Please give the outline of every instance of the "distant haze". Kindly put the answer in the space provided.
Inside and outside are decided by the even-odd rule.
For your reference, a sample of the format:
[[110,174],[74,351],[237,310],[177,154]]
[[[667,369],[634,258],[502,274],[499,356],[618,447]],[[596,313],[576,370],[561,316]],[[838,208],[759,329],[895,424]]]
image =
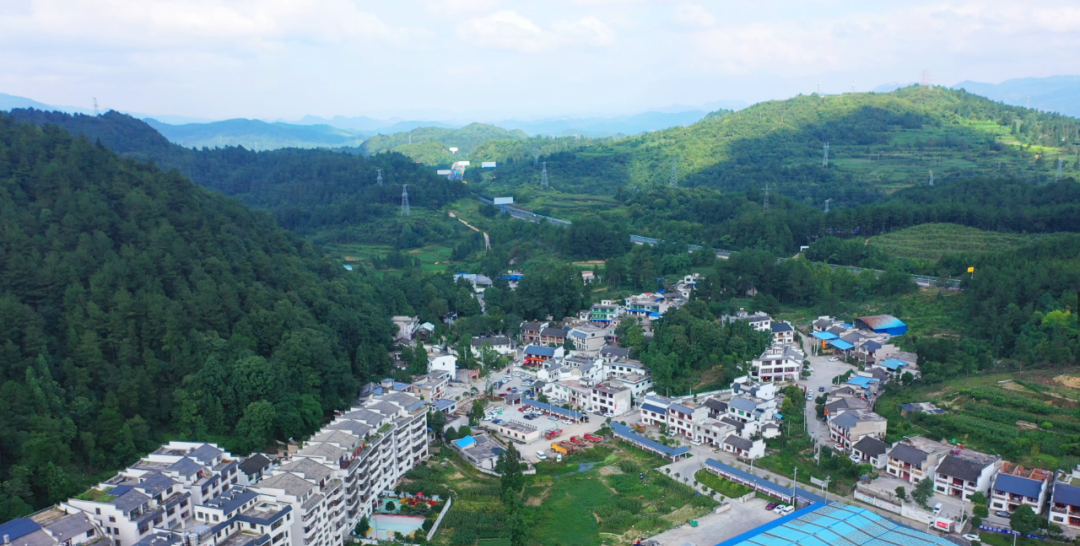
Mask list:
[[95,96],[100,108],[142,113],[162,121],[248,119],[297,121],[307,116],[438,121],[456,123],[563,118],[605,118],[698,110],[715,101],[757,102],[821,92],[869,91],[883,82],[916,82],[925,68],[938,86],[967,81],[998,83],[1012,78],[1080,74],[1080,17],[1075,0],[1044,0],[1034,4],[1002,0],[883,0],[876,2],[770,0],[766,2],[689,2],[662,0],[550,0],[543,2],[512,2],[508,0],[402,0],[384,3],[349,0],[109,0],[7,0],[0,4],[0,91],[45,103],[92,110]]

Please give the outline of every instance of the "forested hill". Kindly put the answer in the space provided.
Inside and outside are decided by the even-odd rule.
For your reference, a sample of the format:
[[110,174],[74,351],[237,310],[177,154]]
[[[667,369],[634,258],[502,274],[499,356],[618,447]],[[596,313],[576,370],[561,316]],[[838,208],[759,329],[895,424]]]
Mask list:
[[[914,86],[883,94],[863,93],[824,96],[812,95],[762,103],[728,115],[708,118],[696,124],[605,142],[582,149],[555,152],[545,157],[551,186],[562,191],[613,195],[619,186],[629,189],[668,184],[673,160],[678,164],[678,185],[711,187],[727,191],[763,187],[767,181],[776,192],[819,206],[829,197],[837,207],[870,202],[899,187],[926,184],[932,169],[938,184],[975,176],[1011,178],[1043,183],[1054,179],[1058,156],[1064,158],[1066,174],[1080,169],[1078,160],[1080,120],[997,103],[963,91]],[[535,184],[539,176],[530,163],[519,162],[498,171],[495,183],[507,186]],[[830,144],[828,169],[822,166],[824,144]]]
[[[448,165],[456,159],[470,159],[469,154],[472,149],[489,140],[498,139],[525,139],[529,137],[521,130],[508,130],[485,124],[473,123],[459,129],[451,129],[436,127],[421,127],[408,132],[373,136],[364,142],[360,149],[362,153],[368,155],[390,150],[399,151],[416,159],[434,165]],[[422,142],[436,142],[446,151],[445,155],[439,156],[419,152],[428,149],[415,147]],[[448,149],[452,147],[458,148],[457,154],[451,155]]]
[[175,125],[160,122],[153,119],[145,119],[147,123],[172,142],[189,148],[239,146],[256,151],[271,150],[289,147],[306,148],[357,146],[373,133],[348,130],[322,124],[310,125],[298,125],[279,122],[270,123],[259,120],[243,119],[234,119],[205,123],[194,123]]
[[[125,156],[154,162],[163,169],[176,169],[197,183],[235,197],[248,206],[269,210],[283,227],[304,234],[387,218],[397,214],[402,184],[409,184],[411,207],[436,209],[467,194],[461,183],[452,183],[404,155],[392,152],[365,157],[324,150],[286,149],[258,152],[236,147],[194,150],[173,144],[146,123],[126,115],[111,111],[100,116],[73,115],[35,110],[12,110],[11,117],[16,121],[41,125],[49,123],[58,125],[77,135],[82,134]],[[376,185],[377,169],[382,169],[385,186]]]
[[126,158],[57,127],[20,124],[0,113],[0,335],[0,522],[80,492],[97,474],[130,463],[169,433],[189,439],[217,440],[239,452],[263,447],[273,438],[304,437],[330,410],[343,408],[355,398],[362,381],[387,374],[392,314],[411,310],[392,302],[405,300],[396,284],[361,271],[346,272],[298,237],[276,226],[270,216],[198,187],[179,174]]

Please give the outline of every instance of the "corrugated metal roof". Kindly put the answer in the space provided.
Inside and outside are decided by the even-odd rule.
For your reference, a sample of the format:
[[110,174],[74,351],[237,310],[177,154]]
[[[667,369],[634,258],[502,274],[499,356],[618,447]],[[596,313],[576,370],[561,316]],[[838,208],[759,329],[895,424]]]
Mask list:
[[952,542],[928,533],[910,528],[862,508],[839,503],[816,504],[721,543],[717,546],[785,546],[790,545],[815,546],[953,546]]
[[664,454],[669,457],[675,457],[686,454],[690,451],[688,447],[684,446],[677,448],[672,448],[659,443],[637,434],[629,427],[617,422],[612,422],[611,427],[617,435],[633,442],[637,443]]
[[833,339],[826,342],[830,345],[842,350],[849,350],[855,347],[853,344],[843,340],[839,339]]
[[865,324],[870,328],[875,330],[882,329],[905,327],[907,325],[895,317],[890,315],[877,315],[875,316],[860,317],[855,319]]
[[993,487],[995,490],[999,490],[1010,493],[1038,499],[1042,490],[1043,482],[1026,478],[1005,474],[999,473]]

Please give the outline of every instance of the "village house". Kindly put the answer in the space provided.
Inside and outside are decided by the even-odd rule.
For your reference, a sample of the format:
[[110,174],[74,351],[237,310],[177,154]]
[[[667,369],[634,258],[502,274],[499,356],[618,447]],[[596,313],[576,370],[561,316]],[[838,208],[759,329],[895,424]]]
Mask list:
[[739,321],[747,322],[751,328],[757,331],[771,331],[772,318],[768,314],[759,312],[753,314],[749,314],[741,307],[735,316],[723,315],[721,318],[722,323],[726,324],[730,322]]
[[919,436],[905,438],[894,444],[888,453],[886,471],[890,474],[913,484],[928,478],[933,479],[935,470],[943,458],[950,453],[952,448],[948,445]]
[[851,447],[851,453],[863,463],[871,464],[877,470],[883,469],[886,465],[886,459],[885,455],[891,446],[877,437],[868,435],[854,443]]
[[768,348],[757,358],[750,362],[750,375],[754,380],[763,382],[786,381],[796,381],[800,376],[803,366],[804,354],[793,346],[774,344]]
[[595,353],[604,347],[606,341],[605,337],[609,330],[587,323],[573,328],[569,332],[569,338],[572,342],[576,351]]
[[773,344],[788,345],[795,343],[794,333],[794,329],[790,323],[784,322],[772,322],[770,326]]
[[887,426],[887,419],[873,412],[866,410],[851,410],[846,411],[835,417],[830,417],[829,421],[830,439],[846,448],[865,437],[873,437],[881,439],[885,437]]
[[1050,521],[1074,529],[1080,528],[1080,465],[1070,473],[1061,472],[1055,481],[1051,498],[1049,517]]
[[473,337],[470,343],[474,353],[479,354],[484,347],[489,347],[497,353],[501,355],[512,355],[514,352],[509,337],[504,335],[499,335],[495,336],[481,336]]
[[959,447],[950,451],[938,465],[935,471],[935,491],[964,500],[969,500],[974,493],[979,492],[987,495],[994,476],[1003,463],[1000,456],[986,454]]
[[1031,469],[1009,462],[1004,462],[999,470],[990,491],[989,500],[991,510],[1000,510],[1012,513],[1022,505],[1030,506],[1036,514],[1042,514],[1054,476],[1051,471],[1035,468]]

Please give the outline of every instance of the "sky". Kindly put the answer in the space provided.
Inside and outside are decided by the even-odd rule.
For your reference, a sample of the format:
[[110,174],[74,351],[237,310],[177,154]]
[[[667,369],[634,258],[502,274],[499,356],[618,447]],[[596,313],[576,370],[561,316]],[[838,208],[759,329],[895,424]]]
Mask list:
[[995,83],[1012,78],[1080,73],[1080,1],[1041,0],[1036,4],[1011,0],[898,1],[798,0],[715,1],[593,0],[0,0],[0,91],[55,105],[92,107],[95,96],[102,108],[212,119],[236,118],[297,119],[305,115],[484,121],[570,116],[631,114],[676,105],[695,106],[718,100],[764,101],[815,92],[867,91],[886,82],[914,83],[928,69],[935,84],[951,85],[966,80]]

